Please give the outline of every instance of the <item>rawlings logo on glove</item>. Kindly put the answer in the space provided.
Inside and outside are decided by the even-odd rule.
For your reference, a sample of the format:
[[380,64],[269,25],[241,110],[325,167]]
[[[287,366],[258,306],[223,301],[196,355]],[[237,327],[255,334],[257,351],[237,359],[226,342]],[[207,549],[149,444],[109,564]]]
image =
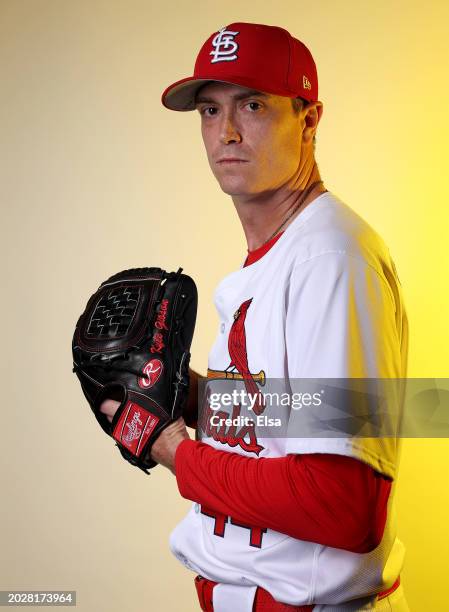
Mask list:
[[143,373],[145,376],[138,379],[138,383],[140,387],[144,389],[152,387],[157,381],[161,374],[162,374],[163,366],[162,362],[158,359],[152,359],[146,364],[143,369]]

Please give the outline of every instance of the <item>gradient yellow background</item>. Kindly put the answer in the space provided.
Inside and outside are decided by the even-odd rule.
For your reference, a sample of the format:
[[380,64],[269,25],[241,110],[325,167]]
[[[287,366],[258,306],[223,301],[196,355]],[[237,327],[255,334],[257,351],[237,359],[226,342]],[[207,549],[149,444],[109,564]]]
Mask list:
[[[174,477],[160,467],[149,477],[128,465],[95,423],[71,369],[71,337],[76,320],[94,289],[109,275],[127,267],[155,265],[174,270],[180,265],[198,281],[199,317],[192,349],[192,366],[204,373],[217,324],[211,293],[219,280],[239,265],[247,246],[230,198],[221,193],[208,168],[201,141],[197,114],[169,112],[160,105],[160,93],[168,84],[191,73],[196,52],[209,33],[235,20],[283,25],[310,47],[317,62],[324,112],[317,135],[316,156],[325,185],[371,223],[388,243],[402,282],[411,328],[409,376],[443,377],[448,375],[448,221],[447,144],[449,140],[448,32],[449,10],[447,1],[317,1],[177,2],[89,0],[0,0],[0,115],[3,293],[2,300],[3,372],[2,499],[0,589],[77,589],[79,610],[90,612],[197,611],[191,574],[172,557],[167,544],[169,533],[191,504],[178,495]],[[447,440],[405,440],[397,494],[398,533],[408,549],[402,579],[412,612],[447,610],[449,444]]]

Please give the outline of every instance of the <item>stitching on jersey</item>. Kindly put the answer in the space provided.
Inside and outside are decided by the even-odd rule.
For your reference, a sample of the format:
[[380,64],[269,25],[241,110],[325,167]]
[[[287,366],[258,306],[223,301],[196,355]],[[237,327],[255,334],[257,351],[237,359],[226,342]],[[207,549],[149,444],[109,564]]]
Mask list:
[[396,313],[396,306],[392,290],[387,281],[379,272],[375,267],[363,258],[344,250],[330,249],[331,250],[324,251],[316,255],[314,255],[297,263],[293,268],[292,273],[293,274],[297,268],[306,263],[321,256],[331,254],[345,255],[354,259],[364,264],[373,270],[387,288],[393,306]]

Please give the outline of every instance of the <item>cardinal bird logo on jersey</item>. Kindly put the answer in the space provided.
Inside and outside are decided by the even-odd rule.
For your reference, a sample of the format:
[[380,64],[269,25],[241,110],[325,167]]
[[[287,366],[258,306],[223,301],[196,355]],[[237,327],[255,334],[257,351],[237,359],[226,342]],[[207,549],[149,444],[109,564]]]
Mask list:
[[[251,408],[256,416],[261,415],[265,408],[263,397],[259,390],[258,383],[263,386],[265,382],[265,374],[263,370],[255,374],[251,372],[248,363],[245,327],[247,313],[252,301],[252,297],[240,305],[234,314],[234,321],[229,332],[228,341],[228,350],[231,360],[225,370],[219,370],[207,369],[207,375],[208,379],[227,379],[243,381],[247,393],[251,400]],[[240,403],[234,404],[231,415],[226,411],[214,409],[207,402],[198,423],[199,428],[203,431],[206,437],[210,436],[221,443],[234,447],[238,444],[245,452],[252,452],[258,455],[264,448],[258,441],[255,427],[256,423],[253,419],[245,417],[242,423],[234,423],[241,418],[241,407]],[[213,423],[213,419],[218,417],[234,421],[231,425]]]
[[208,369],[207,378],[224,378],[238,380],[243,380],[247,393],[252,397],[256,398],[255,404],[253,410],[256,415],[260,415],[264,410],[265,406],[257,384],[257,382],[264,386],[265,380],[265,374],[263,370],[257,373],[251,373],[249,368],[246,341],[245,324],[247,312],[251,304],[253,297],[242,303],[233,315],[234,321],[231,327],[228,338],[228,351],[231,358],[231,361],[224,371]]
[[256,402],[253,409],[256,415],[260,415],[264,409],[263,401],[260,395],[258,386],[254,379],[254,377],[249,368],[246,341],[245,324],[247,313],[252,301],[252,297],[241,304],[234,314],[234,321],[231,327],[228,338],[228,349],[231,361],[225,372],[237,371],[243,379],[247,394],[251,397],[256,396]]

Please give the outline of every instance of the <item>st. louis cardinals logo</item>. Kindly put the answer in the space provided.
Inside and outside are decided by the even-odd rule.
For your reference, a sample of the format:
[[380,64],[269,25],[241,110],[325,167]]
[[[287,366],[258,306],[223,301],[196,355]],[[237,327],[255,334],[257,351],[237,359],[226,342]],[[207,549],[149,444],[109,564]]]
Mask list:
[[142,369],[143,377],[138,378],[138,383],[139,387],[143,389],[147,389],[153,386],[161,376],[163,369],[163,363],[159,359],[155,358],[147,362]]
[[224,61],[232,61],[238,59],[237,52],[239,47],[234,38],[240,32],[226,30],[226,27],[222,27],[212,41],[213,50],[209,53],[214,58],[210,61],[213,63]]
[[256,397],[256,403],[252,409],[256,415],[260,415],[265,409],[256,380],[263,384],[265,380],[265,375],[263,370],[256,374],[251,373],[249,368],[246,343],[245,322],[247,313],[252,301],[252,297],[242,303],[233,315],[234,321],[231,327],[228,338],[228,349],[231,359],[230,363],[224,371],[208,370],[208,377],[217,378],[232,378],[236,380],[243,380],[247,392],[249,396]]
[[[228,338],[228,349],[231,361],[224,371],[208,369],[207,374],[208,378],[242,380],[248,396],[254,400],[252,408],[256,416],[261,415],[265,408],[263,397],[259,390],[256,380],[263,386],[265,379],[265,374],[263,370],[256,374],[252,374],[249,368],[246,343],[245,323],[247,313],[252,301],[252,297],[242,303],[234,314],[234,321],[231,327]],[[222,443],[234,447],[238,444],[243,450],[259,454],[263,448],[258,442],[255,429],[255,423],[251,420],[246,422],[238,429],[235,424],[225,428],[221,425],[214,425],[211,418],[214,414],[218,416],[230,416],[222,412],[212,411],[209,405],[205,405],[200,423],[205,434]],[[233,406],[231,419],[237,421],[242,407],[238,404]]]

